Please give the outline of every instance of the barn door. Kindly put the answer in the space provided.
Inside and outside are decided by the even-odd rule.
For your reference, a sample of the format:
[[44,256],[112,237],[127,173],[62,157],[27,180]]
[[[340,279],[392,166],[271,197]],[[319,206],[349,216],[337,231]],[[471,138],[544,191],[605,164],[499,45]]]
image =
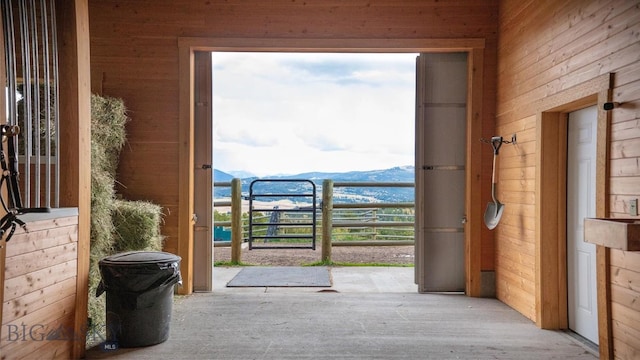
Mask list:
[[596,195],[595,191],[596,173],[596,144],[597,122],[597,108],[593,106],[569,114],[568,146],[567,163],[567,260],[568,306],[569,328],[584,337],[597,344],[598,340],[598,325],[596,279],[596,245],[584,242],[584,218],[596,216]]
[[465,240],[464,233],[465,211],[465,175],[467,111],[467,53],[434,53],[420,55],[417,60],[416,119],[416,252],[416,281],[420,292],[458,292],[465,290]]
[[213,207],[212,150],[212,109],[211,105],[212,93],[212,69],[211,52],[195,52],[194,93],[194,162],[195,166],[194,173],[194,256],[193,291],[212,291],[213,257],[212,212]]

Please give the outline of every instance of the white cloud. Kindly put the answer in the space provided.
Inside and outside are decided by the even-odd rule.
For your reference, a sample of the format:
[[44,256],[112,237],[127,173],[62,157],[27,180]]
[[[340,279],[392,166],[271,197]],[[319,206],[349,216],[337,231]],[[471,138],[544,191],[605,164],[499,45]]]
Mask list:
[[337,171],[366,170],[413,164],[414,148],[415,54],[353,54],[265,53],[214,53],[213,89],[214,153],[214,167],[224,171],[245,170],[261,176],[280,174],[293,174],[312,171]]

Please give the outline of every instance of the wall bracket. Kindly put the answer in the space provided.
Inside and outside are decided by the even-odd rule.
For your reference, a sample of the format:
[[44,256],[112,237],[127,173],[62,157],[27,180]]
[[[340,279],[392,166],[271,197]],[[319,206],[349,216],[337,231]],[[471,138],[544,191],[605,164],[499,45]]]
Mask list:
[[[503,144],[516,144],[517,142],[517,137],[515,133],[512,136],[510,141],[506,140],[504,140],[501,136],[500,138],[500,142]],[[490,139],[481,138],[480,141],[484,143],[492,143],[493,139],[494,138]]]

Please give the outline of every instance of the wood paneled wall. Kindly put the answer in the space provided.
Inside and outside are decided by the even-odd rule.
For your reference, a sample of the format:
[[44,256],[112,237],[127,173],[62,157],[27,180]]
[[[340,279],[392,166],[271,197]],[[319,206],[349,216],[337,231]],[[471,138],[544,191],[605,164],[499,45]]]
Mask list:
[[[535,321],[536,307],[535,237],[536,223],[535,205],[536,174],[536,104],[551,96],[609,73],[614,73],[613,100],[623,104],[611,112],[609,156],[609,208],[611,217],[627,217],[629,199],[640,198],[640,90],[640,2],[624,0],[596,1],[573,0],[560,2],[551,0],[537,1],[504,0],[499,3],[499,25],[496,132],[505,137],[517,132],[518,145],[505,147],[501,150],[499,198],[505,203],[505,214],[495,236],[496,255],[497,297]],[[614,353],[618,358],[632,358],[640,355],[640,286],[640,254],[612,250],[610,263]]]
[[637,359],[640,355],[640,253],[636,252],[626,252],[618,250],[611,250],[610,272],[611,284],[611,302],[612,322],[613,350],[616,358],[625,359]]
[[41,358],[45,357],[64,359],[73,357],[72,353],[76,340],[83,342],[80,338],[74,338],[77,279],[78,237],[78,216],[74,215],[53,219],[28,222],[29,233],[19,228],[11,240],[6,245],[4,296],[2,304],[2,336],[0,340],[0,354],[2,359]]
[[[127,126],[129,142],[122,153],[118,179],[123,185],[119,190],[126,198],[148,200],[158,203],[168,210],[162,233],[167,236],[165,251],[177,252],[178,220],[179,143],[178,108],[179,60],[178,39],[182,37],[200,38],[259,39],[441,39],[480,38],[486,41],[483,63],[483,88],[482,111],[479,117],[483,124],[483,138],[493,134],[495,94],[497,0],[460,0],[452,2],[371,0],[340,1],[336,0],[292,1],[288,0],[231,2],[225,1],[183,1],[161,0],[155,1],[91,0],[90,6],[92,89],[96,93],[123,98],[132,120]],[[490,232],[482,231],[483,252],[482,270],[493,270],[493,238]],[[490,197],[489,191],[491,151],[487,146],[483,159],[486,170],[481,179],[487,183],[482,195],[483,209]]]

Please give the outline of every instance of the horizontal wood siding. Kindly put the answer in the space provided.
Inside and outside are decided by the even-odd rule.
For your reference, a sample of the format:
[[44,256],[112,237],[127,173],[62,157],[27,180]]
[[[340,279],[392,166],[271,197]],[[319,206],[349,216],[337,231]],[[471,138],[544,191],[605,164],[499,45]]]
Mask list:
[[[29,233],[19,229],[6,247],[4,294],[2,305],[3,319],[0,346],[1,359],[42,358],[44,353],[49,358],[71,358],[74,341],[71,337],[74,330],[75,309],[76,303],[78,243],[78,220],[76,216],[47,220],[28,222]],[[46,338],[52,331],[62,329],[59,339]]]
[[640,252],[628,252],[612,249],[611,254],[610,273],[611,273],[612,327],[614,342],[614,354],[616,358],[625,359],[637,359],[640,355]]
[[[535,199],[531,192],[535,187],[535,162],[536,152],[535,125],[535,104],[554,94],[608,73],[615,73],[613,99],[623,105],[612,111],[611,121],[609,209],[611,217],[628,217],[628,200],[640,198],[640,81],[640,4],[636,1],[617,0],[603,1],[533,1],[508,0],[500,2],[499,21],[497,115],[496,133],[505,136],[518,135],[518,145],[503,147],[499,173],[502,180],[497,196],[505,203],[505,214],[496,232],[496,265],[498,298],[534,320],[535,297],[530,270],[535,256]],[[636,358],[640,356],[638,339],[640,334],[640,268],[640,254],[611,250],[611,304],[613,319],[614,354],[619,358]]]
[[[123,185],[117,190],[127,198],[153,201],[168,209],[162,232],[167,236],[164,250],[173,252],[178,250],[178,189],[179,109],[178,38],[183,37],[203,38],[338,39],[424,39],[481,38],[485,40],[483,67],[484,98],[482,104],[483,136],[489,137],[493,132],[495,110],[494,106],[497,33],[497,0],[462,0],[439,2],[408,0],[357,0],[353,1],[323,0],[297,1],[283,0],[267,1],[259,0],[235,2],[219,1],[180,1],[166,0],[150,1],[90,0],[90,13],[92,88],[95,93],[124,98],[131,120],[127,125],[128,143],[122,153],[117,180]],[[493,270],[493,234],[485,229],[482,233],[482,270]],[[490,148],[483,150],[483,164],[490,165]],[[490,199],[489,186],[483,186],[482,198],[485,203]],[[490,181],[490,169],[485,166],[482,182]]]

